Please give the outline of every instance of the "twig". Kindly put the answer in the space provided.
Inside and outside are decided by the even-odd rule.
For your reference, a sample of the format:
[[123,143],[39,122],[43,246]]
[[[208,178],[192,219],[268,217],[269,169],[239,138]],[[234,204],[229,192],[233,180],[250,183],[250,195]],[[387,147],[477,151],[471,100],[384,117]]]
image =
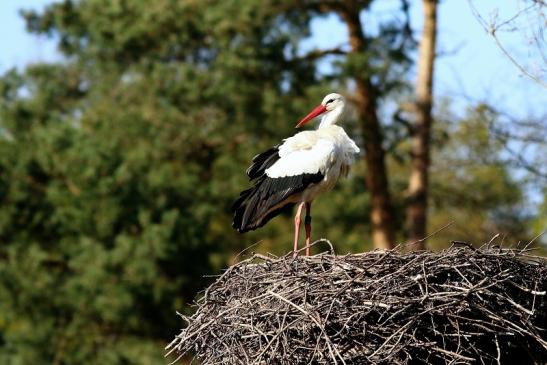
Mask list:
[[423,242],[429,238],[435,235],[445,229],[453,225],[454,223],[454,221],[450,221],[449,223],[443,226],[437,230],[425,237],[410,243],[403,243],[396,246],[410,246]]
[[526,353],[533,359],[547,358],[547,341],[543,327],[547,320],[547,260],[527,254],[527,250],[494,247],[487,243],[477,249],[454,246],[442,252],[425,251],[404,253],[393,250],[338,256],[330,252],[294,259],[291,255],[279,258],[255,255],[229,268],[207,289],[199,301],[196,314],[184,318],[187,325],[166,348],[169,354],[175,353],[175,363],[188,353],[203,365],[296,364],[327,364],[386,363],[403,365],[417,361],[447,364],[491,363],[497,359],[502,363],[520,363],[528,360],[516,357]]

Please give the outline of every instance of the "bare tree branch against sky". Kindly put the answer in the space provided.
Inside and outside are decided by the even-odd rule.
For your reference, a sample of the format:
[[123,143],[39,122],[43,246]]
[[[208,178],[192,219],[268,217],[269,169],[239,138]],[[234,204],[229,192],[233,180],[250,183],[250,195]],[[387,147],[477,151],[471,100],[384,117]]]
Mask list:
[[[516,1],[515,4],[519,6],[513,13],[507,17],[500,16],[500,9],[497,7],[491,9],[488,15],[484,15],[482,11],[478,10],[473,0],[468,0],[470,8],[477,20],[488,34],[491,36],[495,43],[511,63],[515,65],[520,72],[547,89],[547,44],[545,40],[543,32],[547,24],[547,18],[545,12],[547,9],[547,4],[542,0],[532,0]],[[516,52],[509,50],[505,44],[504,37],[508,33],[515,33],[522,37],[522,46],[525,52]]]

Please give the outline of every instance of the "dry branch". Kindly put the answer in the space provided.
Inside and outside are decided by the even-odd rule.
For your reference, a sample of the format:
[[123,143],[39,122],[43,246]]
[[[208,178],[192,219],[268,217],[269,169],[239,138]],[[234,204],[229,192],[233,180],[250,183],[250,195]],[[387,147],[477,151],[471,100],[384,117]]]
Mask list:
[[470,364],[474,363],[497,364],[543,364],[547,359],[547,261],[520,250],[485,247],[476,250],[468,247],[453,247],[441,252],[423,252],[401,253],[395,250],[340,256],[326,253],[310,257],[278,258],[255,256],[231,267],[210,286],[198,302],[196,314],[185,318],[188,324],[166,349],[178,355],[193,354],[203,364]]

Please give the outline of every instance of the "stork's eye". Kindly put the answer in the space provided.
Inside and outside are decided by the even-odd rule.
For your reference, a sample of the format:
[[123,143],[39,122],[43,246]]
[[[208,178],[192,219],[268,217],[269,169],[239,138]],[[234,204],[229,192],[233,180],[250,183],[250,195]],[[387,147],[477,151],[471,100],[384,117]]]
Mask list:
[[329,99],[326,103],[327,106],[328,104],[333,102],[335,100],[333,99]]

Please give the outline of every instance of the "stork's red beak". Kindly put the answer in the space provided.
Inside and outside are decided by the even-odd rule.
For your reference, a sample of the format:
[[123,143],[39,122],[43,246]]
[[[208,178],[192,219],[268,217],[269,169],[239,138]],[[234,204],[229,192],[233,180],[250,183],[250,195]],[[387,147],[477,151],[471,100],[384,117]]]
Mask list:
[[315,108],[307,115],[301,120],[300,120],[296,126],[296,128],[302,127],[305,124],[314,118],[322,114],[327,111],[326,107],[325,106],[321,104]]

